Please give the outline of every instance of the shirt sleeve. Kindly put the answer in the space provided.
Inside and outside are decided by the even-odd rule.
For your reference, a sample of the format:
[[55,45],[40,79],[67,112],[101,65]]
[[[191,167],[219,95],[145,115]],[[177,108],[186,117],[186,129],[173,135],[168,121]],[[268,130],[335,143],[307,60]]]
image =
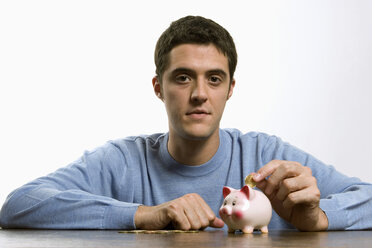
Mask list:
[[87,152],[77,161],[49,175],[37,179],[17,189],[9,195],[0,212],[0,225],[4,228],[25,228],[58,229],[135,229],[134,216],[139,204],[117,200],[121,191],[130,191],[130,182],[127,182],[128,188],[122,189],[119,182],[131,175],[125,177],[130,171],[126,165],[126,159],[121,151],[109,142],[108,144],[91,152]]
[[337,171],[333,166],[327,165],[317,159],[311,155],[283,141],[276,136],[269,137],[262,155],[264,164],[274,159],[292,161],[296,161],[311,168],[313,175],[317,180],[318,187],[321,193],[320,206],[327,216],[329,224],[328,230],[359,230],[372,228],[372,184],[363,182],[359,179],[354,177],[349,177]]

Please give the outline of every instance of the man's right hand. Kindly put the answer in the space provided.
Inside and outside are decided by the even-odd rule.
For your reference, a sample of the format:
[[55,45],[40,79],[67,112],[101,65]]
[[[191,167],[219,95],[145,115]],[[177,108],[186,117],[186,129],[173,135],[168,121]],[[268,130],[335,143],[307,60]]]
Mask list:
[[171,201],[155,206],[139,206],[137,211],[135,214],[135,224],[137,229],[150,229],[154,230],[163,229],[171,223],[175,229],[184,230],[196,230],[203,229],[209,226],[217,228],[221,228],[225,225],[221,219],[217,218],[211,209],[202,198],[201,196],[195,193],[191,193]]

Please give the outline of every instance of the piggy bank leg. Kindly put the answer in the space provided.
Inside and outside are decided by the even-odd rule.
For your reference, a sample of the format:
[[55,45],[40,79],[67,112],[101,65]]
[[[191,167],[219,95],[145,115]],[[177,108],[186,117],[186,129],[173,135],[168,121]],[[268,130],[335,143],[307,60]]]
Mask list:
[[252,226],[245,226],[242,230],[242,232],[246,234],[250,234],[253,233],[254,229]]
[[266,226],[264,226],[260,229],[262,233],[268,233],[268,227]]

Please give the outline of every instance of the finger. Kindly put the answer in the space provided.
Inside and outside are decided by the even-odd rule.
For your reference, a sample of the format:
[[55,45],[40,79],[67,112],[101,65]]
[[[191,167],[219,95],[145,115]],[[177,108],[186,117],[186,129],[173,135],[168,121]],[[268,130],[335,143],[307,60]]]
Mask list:
[[[199,206],[196,211],[199,217],[199,218],[201,225],[202,228],[209,226],[213,224],[216,218],[215,214],[214,213],[207,203],[203,200],[203,198],[198,195],[197,195],[199,199],[196,199]],[[217,221],[217,226],[218,224],[218,219]]]
[[[216,217],[214,213],[210,207],[199,194],[189,194],[185,196],[185,200],[186,198],[191,209],[192,208],[193,208],[195,216],[191,218],[188,216],[189,212],[186,212],[192,229],[202,229],[208,226],[219,228],[223,227],[224,226],[224,222],[220,219]],[[190,216],[191,216],[191,212],[190,211]],[[198,218],[195,217],[197,216]]]
[[301,204],[318,206],[319,205],[320,197],[320,192],[318,188],[316,187],[309,187],[302,190],[293,192],[289,194],[288,195],[283,202],[283,207],[287,208],[291,208],[295,205]]
[[200,195],[193,193],[186,195],[182,197],[185,202],[183,203],[185,206],[185,213],[191,226],[191,229],[195,229],[195,230],[203,228],[209,226],[211,221],[215,219],[216,216],[209,206],[203,199]]
[[267,180],[267,184],[265,190],[265,194],[267,195],[271,195],[274,191],[278,190],[281,183],[285,178],[296,177],[294,176],[299,176],[304,170],[302,165],[296,162],[288,161],[282,161],[284,162],[277,167],[277,168]]
[[267,181],[266,180],[262,180],[262,181],[256,183],[256,187],[262,191],[263,192],[264,192],[267,184]]
[[167,216],[171,221],[173,225],[176,229],[187,230],[189,230],[191,227],[189,220],[185,213],[185,204],[181,198],[179,198],[175,200],[171,202],[170,202],[167,208]]
[[298,177],[287,178],[283,180],[277,192],[276,197],[281,201],[283,201],[290,193],[301,190],[305,188],[310,187],[315,183],[316,186],[316,179],[315,182],[313,177],[302,176],[298,176]]
[[272,174],[280,165],[283,161],[281,160],[273,160],[271,161],[262,167],[255,173],[254,174],[253,178],[255,182],[259,182],[261,181]]
[[220,228],[224,227],[225,223],[224,224],[223,220],[220,219],[216,217],[215,216],[214,220],[213,220],[210,222],[210,226],[216,228]]
[[[191,206],[185,206],[185,210],[184,211],[190,225],[190,229],[195,230],[201,229],[202,225],[198,212],[197,214],[197,209],[194,208],[194,206],[189,205]],[[208,223],[209,225],[209,222]]]
[[191,228],[191,226],[186,215],[183,213],[179,213],[177,214],[176,214],[171,217],[172,221],[172,225],[176,228],[174,229],[185,230],[190,230]]

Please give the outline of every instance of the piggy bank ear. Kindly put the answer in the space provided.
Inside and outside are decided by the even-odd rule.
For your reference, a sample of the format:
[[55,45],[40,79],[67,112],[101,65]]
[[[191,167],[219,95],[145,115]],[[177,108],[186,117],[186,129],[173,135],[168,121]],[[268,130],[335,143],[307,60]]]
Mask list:
[[231,188],[225,186],[224,188],[223,186],[223,197],[226,198],[226,196],[230,194],[232,190],[231,189]]
[[251,198],[250,197],[250,190],[248,186],[246,184],[240,191],[246,195],[247,199]]

